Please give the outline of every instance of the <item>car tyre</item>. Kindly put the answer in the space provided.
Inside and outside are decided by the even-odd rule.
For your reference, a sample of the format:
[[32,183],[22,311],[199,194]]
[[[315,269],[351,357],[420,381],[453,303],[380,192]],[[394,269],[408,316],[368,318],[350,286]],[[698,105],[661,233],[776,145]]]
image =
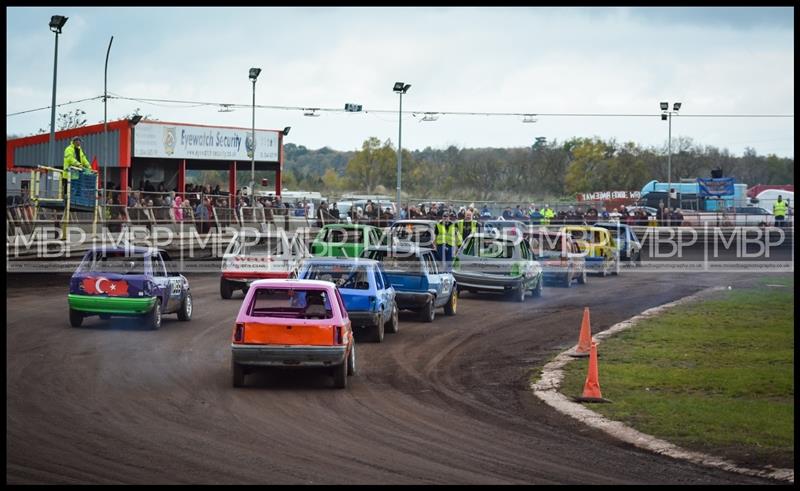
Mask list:
[[350,351],[350,355],[348,356],[347,363],[347,375],[350,376],[354,375],[356,372],[356,359],[355,346],[354,344]]
[[450,297],[447,303],[444,307],[444,311],[445,315],[450,316],[456,315],[457,311],[458,298],[459,292],[457,286],[454,285],[453,289],[452,289]]
[[564,280],[563,286],[567,288],[571,288],[573,283],[573,277],[574,271],[568,271],[565,277],[565,282]]
[[179,320],[183,321],[187,321],[191,320],[193,309],[192,297],[190,292],[187,292],[186,297],[185,297],[177,314]]
[[383,341],[385,333],[385,328],[383,323],[379,322],[372,328],[372,341],[377,343],[381,343]]
[[585,267],[584,268],[581,273],[581,274],[578,278],[578,283],[584,285],[587,283],[587,273]]
[[533,291],[532,294],[533,297],[538,298],[542,296],[543,290],[543,279],[541,276],[537,282],[537,285]]
[[80,327],[84,316],[82,312],[70,308],[69,314],[70,322],[71,327]]
[[232,296],[233,289],[229,282],[222,277],[220,280],[220,294],[223,299],[230,299]]
[[527,292],[524,283],[514,290],[515,298],[518,302],[524,302],[526,298],[526,294]]
[[233,387],[240,387],[244,386],[245,373],[244,368],[240,365],[232,361],[232,383]]
[[160,300],[156,300],[155,304],[151,310],[146,316],[146,323],[151,330],[158,330],[161,326],[162,316]]
[[398,309],[396,303],[393,303],[391,316],[388,322],[388,327],[387,332],[394,334],[399,331],[399,316]]
[[347,387],[347,383],[348,361],[346,360],[340,364],[333,369],[333,377],[334,387],[339,389],[343,389]]
[[436,312],[435,311],[435,299],[432,297],[420,313],[422,321],[428,323],[434,321]]
[[613,262],[613,266],[611,271],[611,275],[617,276],[618,274],[619,276],[620,268],[619,262],[620,261],[616,260]]

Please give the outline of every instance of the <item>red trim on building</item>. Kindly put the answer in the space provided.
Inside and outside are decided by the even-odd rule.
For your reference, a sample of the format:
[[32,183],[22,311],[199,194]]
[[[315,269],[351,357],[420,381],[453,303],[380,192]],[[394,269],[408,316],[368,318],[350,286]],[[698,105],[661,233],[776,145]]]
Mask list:
[[229,205],[231,208],[235,208],[236,198],[236,188],[237,184],[236,180],[237,166],[237,161],[230,162],[229,173],[229,190],[230,200]]
[[[14,162],[13,158],[14,152],[17,148],[37,144],[45,143],[49,142],[50,133],[43,134],[8,140],[6,150],[7,155],[6,164],[7,169],[14,167]],[[58,131],[55,134],[56,140],[104,132],[103,123],[94,125],[91,125],[73,129]],[[107,124],[109,130],[119,130],[123,134],[126,127],[130,133],[130,125],[128,120],[117,120]],[[57,149],[56,156],[62,155],[63,149]]]

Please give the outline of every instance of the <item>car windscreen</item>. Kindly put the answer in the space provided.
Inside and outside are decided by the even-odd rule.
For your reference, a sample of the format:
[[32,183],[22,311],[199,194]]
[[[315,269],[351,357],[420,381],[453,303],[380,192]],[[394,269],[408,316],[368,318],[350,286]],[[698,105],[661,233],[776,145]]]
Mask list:
[[330,301],[325,290],[302,288],[269,288],[259,287],[253,296],[248,311],[248,316],[259,317],[270,317],[300,319],[328,319],[333,317]]
[[90,254],[79,266],[78,272],[83,273],[108,273],[131,274],[145,274],[145,256],[141,254],[127,254],[123,251],[111,251],[103,252],[97,251]]
[[421,258],[414,253],[404,252],[391,253],[384,250],[372,250],[367,253],[367,257],[381,262],[386,273],[412,273],[419,274],[423,272],[423,266]]
[[369,276],[367,267],[362,265],[321,263],[313,264],[314,263],[305,265],[298,275],[298,278],[303,279],[329,281],[335,283],[339,288],[348,289],[357,289],[368,290],[370,286],[369,283]]
[[571,230],[568,232],[574,240],[582,240],[591,243],[596,243],[600,241],[600,238],[597,232],[589,230]]
[[332,227],[325,230],[323,234],[322,241],[327,243],[350,244],[357,244],[364,243],[364,233],[363,229],[351,229]]
[[487,237],[473,239],[473,255],[486,258],[512,259],[514,256],[514,251],[515,247],[513,242]]

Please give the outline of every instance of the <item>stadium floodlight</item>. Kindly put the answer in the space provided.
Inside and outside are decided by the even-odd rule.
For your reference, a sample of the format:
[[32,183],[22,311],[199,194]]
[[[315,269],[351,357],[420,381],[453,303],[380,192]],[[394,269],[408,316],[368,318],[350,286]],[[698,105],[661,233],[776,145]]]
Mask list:
[[64,16],[58,15],[53,15],[49,24],[51,31],[60,34],[63,27],[68,19],[69,18]]
[[680,108],[682,104],[681,102],[676,102],[675,104],[674,102],[673,109],[674,111],[678,111]]
[[665,111],[669,109],[669,103],[667,102],[661,102],[660,105],[661,110]]

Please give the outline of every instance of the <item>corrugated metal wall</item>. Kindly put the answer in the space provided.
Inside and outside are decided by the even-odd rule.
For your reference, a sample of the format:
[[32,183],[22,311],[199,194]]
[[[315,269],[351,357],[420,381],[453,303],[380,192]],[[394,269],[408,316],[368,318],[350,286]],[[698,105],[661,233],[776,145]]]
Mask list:
[[[48,163],[49,142],[38,144],[30,145],[14,149],[14,165],[20,167],[43,165]],[[82,136],[82,147],[90,163],[95,156],[100,166],[103,167],[103,151],[104,137],[103,132]],[[107,134],[108,162],[105,164],[109,167],[119,167],[119,130],[109,129]],[[63,167],[63,151],[70,142],[70,138],[56,138],[55,161],[49,165],[57,167]]]

